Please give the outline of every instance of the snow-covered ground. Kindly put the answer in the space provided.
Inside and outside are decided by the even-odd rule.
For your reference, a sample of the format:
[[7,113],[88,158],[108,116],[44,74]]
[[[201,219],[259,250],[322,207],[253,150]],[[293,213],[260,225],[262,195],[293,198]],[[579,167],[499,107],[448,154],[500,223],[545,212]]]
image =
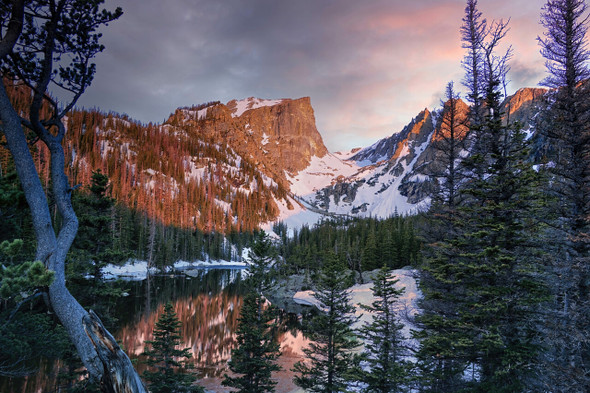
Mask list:
[[333,181],[340,176],[349,177],[357,173],[360,168],[352,162],[345,161],[333,154],[329,153],[321,157],[313,156],[308,167],[298,173],[294,177],[286,173],[287,178],[291,185],[290,189],[292,193],[301,197],[312,194],[319,190],[332,184]]
[[[392,271],[392,279],[400,280],[394,285],[398,289],[404,288],[404,292],[397,300],[394,306],[400,321],[404,326],[402,330],[406,345],[411,348],[417,349],[418,345],[417,341],[411,337],[411,330],[417,330],[413,321],[415,316],[419,311],[418,302],[422,295],[417,285],[416,279],[417,271],[409,269],[398,269]],[[360,317],[357,323],[352,327],[359,328],[365,324],[372,322],[372,315],[368,312],[361,309],[360,304],[367,305],[371,305],[375,299],[372,292],[373,283],[357,284],[350,288],[351,302],[355,307],[355,314]],[[321,307],[321,305],[313,295],[313,291],[299,291],[293,296],[293,300],[297,303],[303,305]]]
[[273,222],[269,222],[261,224],[261,229],[265,230],[267,233],[271,233],[273,224],[279,222],[286,224],[289,231],[288,236],[292,237],[294,229],[298,229],[304,226],[304,225],[311,226],[325,218],[325,215],[311,210],[309,208],[305,203],[299,202],[288,195],[288,199],[291,205],[291,209],[289,209],[285,200],[276,201],[279,208],[279,215]]

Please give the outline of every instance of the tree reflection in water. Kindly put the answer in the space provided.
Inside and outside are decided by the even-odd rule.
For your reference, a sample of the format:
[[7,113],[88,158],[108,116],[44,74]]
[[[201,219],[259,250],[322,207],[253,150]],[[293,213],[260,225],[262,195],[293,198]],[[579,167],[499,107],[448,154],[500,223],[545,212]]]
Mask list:
[[[182,324],[181,330],[183,345],[190,348],[193,355],[192,360],[203,385],[208,389],[217,392],[231,391],[220,386],[221,378],[227,370],[227,362],[231,355],[231,351],[235,344],[235,332],[243,295],[245,289],[241,277],[240,270],[234,269],[194,270],[194,278],[183,275],[173,276],[153,276],[143,281],[129,282],[130,296],[121,299],[117,306],[116,314],[119,319],[119,328],[114,335],[131,358],[141,360],[145,341],[151,339],[154,326],[167,301],[171,301]],[[278,378],[277,393],[290,392],[296,388],[291,380],[292,376],[290,369],[294,363],[302,357],[302,347],[307,343],[296,327],[296,317],[283,313],[278,338],[281,345],[282,355],[278,362],[284,369],[275,376]],[[60,362],[50,363],[43,360],[40,372],[28,378],[0,381],[0,391],[29,393],[58,391],[55,385]],[[141,374],[146,366],[138,361],[135,366]]]

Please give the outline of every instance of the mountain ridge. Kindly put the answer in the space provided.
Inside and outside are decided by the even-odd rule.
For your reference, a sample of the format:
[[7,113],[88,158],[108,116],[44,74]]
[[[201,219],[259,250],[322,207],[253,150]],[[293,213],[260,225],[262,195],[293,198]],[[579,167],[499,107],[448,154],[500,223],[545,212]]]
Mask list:
[[[111,178],[113,196],[121,203],[138,209],[166,224],[217,232],[248,231],[279,220],[294,225],[313,224],[327,215],[342,215],[387,217],[395,213],[404,214],[427,208],[434,185],[429,177],[436,165],[435,134],[440,129],[442,108],[432,110],[425,108],[400,131],[378,141],[372,145],[350,153],[329,153],[315,124],[315,116],[310,97],[270,100],[250,97],[242,100],[232,100],[225,104],[218,101],[176,109],[163,124],[140,124],[123,115],[81,110],[73,111],[66,120],[68,131],[64,145],[68,159],[66,170],[73,184],[88,184],[92,171],[100,170]],[[528,128],[538,105],[547,91],[543,89],[523,88],[505,100],[504,106],[512,119],[522,121]],[[36,155],[40,171],[47,178],[47,154],[41,145]],[[29,99],[24,89],[15,89],[12,93],[14,101],[24,103]],[[0,151],[2,162],[7,159],[6,149]],[[464,113],[468,107],[461,101],[461,109]]]

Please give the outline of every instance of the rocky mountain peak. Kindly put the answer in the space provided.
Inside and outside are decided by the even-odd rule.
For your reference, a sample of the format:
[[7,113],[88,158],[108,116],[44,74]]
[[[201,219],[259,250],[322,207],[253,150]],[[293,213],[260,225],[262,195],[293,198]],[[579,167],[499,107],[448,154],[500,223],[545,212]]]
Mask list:
[[242,100],[232,100],[225,104],[214,102],[188,108],[180,108],[168,119],[167,124],[190,130],[211,143],[228,146],[240,155],[250,160],[262,172],[281,183],[286,184],[285,173],[293,175],[308,167],[314,157],[323,157],[329,153],[316,127],[314,111],[309,97],[294,99],[279,99],[273,100],[250,97]]
[[381,140],[369,147],[361,150],[350,158],[350,160],[356,161],[363,165],[375,164],[381,161],[394,160],[405,154],[409,141],[424,141],[433,129],[433,116],[432,112],[425,108],[406,126],[400,132]]
[[284,171],[291,173],[297,173],[307,167],[314,156],[321,157],[329,153],[315,124],[315,117],[310,98],[305,97],[297,99],[265,100],[251,98],[240,101],[230,101],[226,106],[231,113],[232,119],[227,126],[233,129],[231,140],[236,151],[242,151],[256,158],[257,161],[278,174]]
[[520,88],[515,94],[511,96],[506,99],[504,105],[509,109],[511,114],[520,110],[521,110],[525,107],[529,106],[547,93],[548,90],[543,88]]

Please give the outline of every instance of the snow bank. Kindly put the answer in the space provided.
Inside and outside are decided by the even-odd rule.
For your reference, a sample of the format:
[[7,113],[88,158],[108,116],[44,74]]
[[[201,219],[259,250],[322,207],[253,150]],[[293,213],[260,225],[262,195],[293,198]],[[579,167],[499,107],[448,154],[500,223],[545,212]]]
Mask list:
[[[146,279],[148,272],[147,261],[131,260],[121,266],[109,264],[101,269],[102,274],[105,280],[121,279],[129,281],[143,280]],[[167,273],[176,270],[180,271],[194,269],[227,268],[239,269],[247,267],[247,262],[219,260],[211,260],[203,261],[199,260],[190,262],[179,260],[173,266],[166,270]],[[159,269],[152,267],[149,274],[157,274],[162,273]]]
[[244,262],[233,261],[219,260],[210,260],[206,261],[195,261],[191,262],[185,261],[178,261],[174,264],[173,269],[176,270],[182,270],[196,268],[209,268],[216,267],[239,268],[245,268],[248,264]]
[[[110,280],[120,278],[124,280],[142,280],[146,278],[148,270],[147,261],[132,260],[121,266],[109,264],[101,269],[104,279]],[[159,270],[155,268],[150,268],[150,274],[156,274]]]
[[[418,342],[412,338],[411,331],[417,329],[413,321],[419,311],[418,302],[422,295],[417,285],[416,279],[417,271],[409,269],[398,269],[392,271],[392,279],[396,279],[400,280],[394,285],[398,289],[405,288],[404,293],[396,300],[394,308],[396,311],[400,321],[404,325],[402,333],[408,346],[414,349],[418,349]],[[358,321],[353,327],[356,329],[362,326],[366,323],[372,323],[372,314],[361,309],[360,304],[367,305],[371,305],[375,299],[372,292],[373,283],[355,285],[349,289],[351,296],[351,302],[355,307],[355,315],[360,317]],[[320,307],[319,303],[313,295],[313,291],[309,290],[307,291],[299,291],[293,297],[294,302],[301,305]]]

